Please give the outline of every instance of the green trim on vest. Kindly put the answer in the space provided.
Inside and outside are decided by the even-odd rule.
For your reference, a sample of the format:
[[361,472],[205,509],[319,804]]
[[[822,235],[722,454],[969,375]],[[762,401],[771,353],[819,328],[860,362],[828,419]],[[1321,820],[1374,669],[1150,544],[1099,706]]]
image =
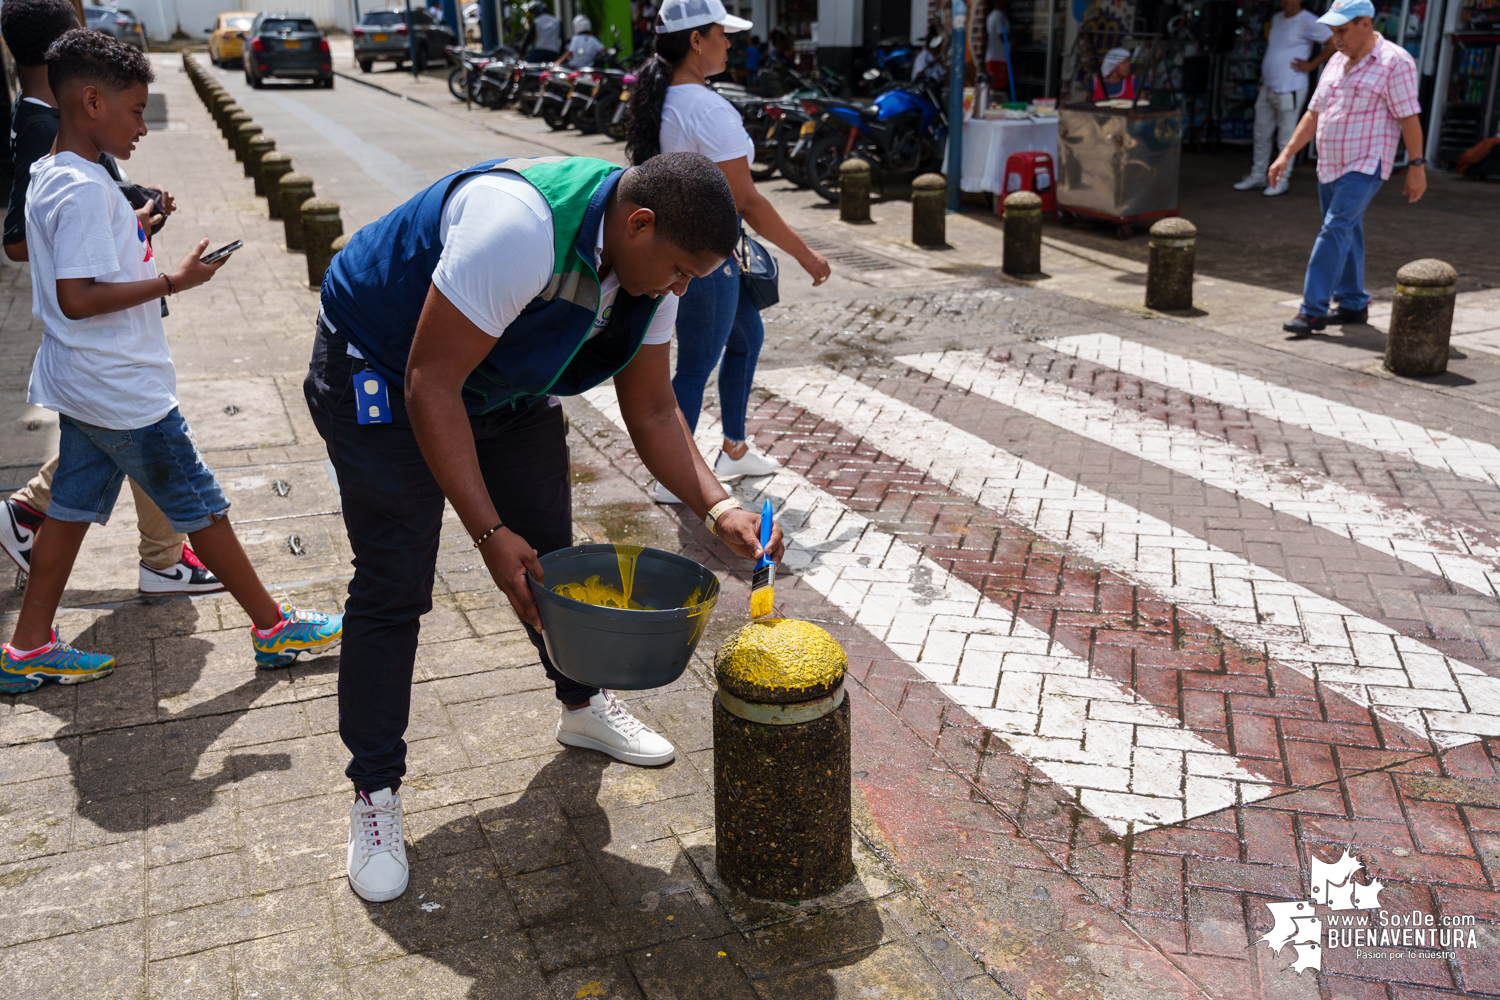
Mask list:
[[548,158],[535,160],[519,160],[506,163],[501,169],[514,171],[538,189],[546,200],[553,213],[555,255],[553,273],[557,275],[580,270],[586,264],[574,250],[593,193],[609,175],[620,168],[606,161],[584,157]]

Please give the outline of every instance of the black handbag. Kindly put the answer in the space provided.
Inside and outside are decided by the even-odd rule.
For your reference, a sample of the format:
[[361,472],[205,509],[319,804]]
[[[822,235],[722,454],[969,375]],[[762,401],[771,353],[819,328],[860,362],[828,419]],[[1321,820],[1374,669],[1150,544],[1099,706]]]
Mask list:
[[742,234],[739,252],[741,268],[741,289],[756,309],[761,312],[779,302],[779,290],[778,286],[779,268],[775,257],[760,243],[746,234]]

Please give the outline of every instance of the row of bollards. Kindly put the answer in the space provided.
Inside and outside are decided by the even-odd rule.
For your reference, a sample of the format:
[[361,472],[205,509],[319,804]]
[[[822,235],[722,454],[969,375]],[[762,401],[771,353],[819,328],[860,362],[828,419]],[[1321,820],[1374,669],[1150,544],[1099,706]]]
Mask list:
[[[918,247],[942,247],[946,245],[946,180],[942,174],[928,173],[919,176],[912,181],[912,242]],[[839,208],[841,221],[856,224],[870,223],[871,165],[862,158],[845,159],[840,165]]]
[[290,155],[276,150],[276,144],[235,101],[228,91],[201,68],[192,53],[183,53],[183,66],[199,96],[215,121],[247,177],[253,181],[255,194],[266,198],[269,218],[283,220],[287,250],[304,252],[307,265],[309,286],[319,289],[330,260],[342,243],[335,244],[343,232],[337,203],[315,197],[312,177],[294,173]]

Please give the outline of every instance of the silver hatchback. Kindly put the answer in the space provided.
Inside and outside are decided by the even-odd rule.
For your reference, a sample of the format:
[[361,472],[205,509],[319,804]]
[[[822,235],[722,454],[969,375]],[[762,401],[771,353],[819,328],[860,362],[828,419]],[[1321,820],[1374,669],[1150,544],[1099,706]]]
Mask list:
[[132,10],[109,7],[84,7],[87,27],[110,35],[143,51],[147,51],[148,45],[147,33],[142,22]]

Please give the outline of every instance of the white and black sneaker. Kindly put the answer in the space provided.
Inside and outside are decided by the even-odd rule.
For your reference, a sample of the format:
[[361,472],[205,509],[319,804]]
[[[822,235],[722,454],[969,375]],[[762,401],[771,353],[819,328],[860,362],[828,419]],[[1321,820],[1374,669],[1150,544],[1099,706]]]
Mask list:
[[31,551],[36,531],[46,518],[25,504],[15,499],[7,499],[4,503],[4,516],[0,523],[0,545],[22,571],[29,573]]
[[202,564],[190,548],[184,545],[181,558],[177,564],[164,570],[156,570],[141,563],[139,569],[139,590],[145,593],[158,594],[203,594],[224,591],[226,586]]
[[556,733],[558,741],[569,746],[598,750],[623,762],[636,765],[657,766],[669,763],[674,759],[675,749],[669,741],[636,719],[611,692],[602,691],[592,696],[588,705],[574,712],[563,705]]

